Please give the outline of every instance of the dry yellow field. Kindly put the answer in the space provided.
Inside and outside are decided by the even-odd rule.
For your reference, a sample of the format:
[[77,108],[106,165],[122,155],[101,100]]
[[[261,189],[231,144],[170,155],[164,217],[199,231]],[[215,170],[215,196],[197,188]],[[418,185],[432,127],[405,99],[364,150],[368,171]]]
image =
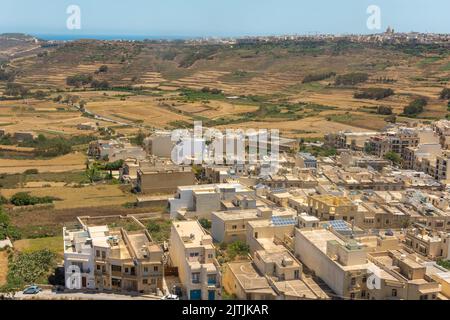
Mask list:
[[0,286],[4,285],[5,284],[7,279],[8,265],[8,259],[6,251],[0,251]]
[[63,237],[61,236],[56,237],[49,237],[33,239],[22,239],[14,242],[14,247],[17,251],[28,253],[42,250],[47,249],[58,254],[64,254]]
[[46,160],[24,160],[4,159],[0,159],[0,173],[6,173],[10,174],[17,173],[21,173],[29,169],[36,169],[40,172],[63,172],[68,171],[83,170],[85,167],[86,155],[82,153],[78,152]]
[[55,209],[64,209],[90,207],[121,205],[130,202],[135,201],[135,197],[133,195],[124,193],[119,187],[119,185],[95,185],[97,186],[77,187],[49,187],[36,189],[34,188],[1,189],[0,193],[4,196],[8,198],[19,192],[28,192],[34,196],[52,196],[62,200],[54,201]]

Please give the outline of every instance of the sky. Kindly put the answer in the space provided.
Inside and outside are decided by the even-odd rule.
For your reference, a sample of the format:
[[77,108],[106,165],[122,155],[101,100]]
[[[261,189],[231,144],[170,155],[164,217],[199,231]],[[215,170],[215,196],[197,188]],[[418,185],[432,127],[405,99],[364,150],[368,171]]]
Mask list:
[[[351,33],[373,33],[384,31],[389,25],[402,32],[416,31],[423,32],[450,33],[450,23],[448,19],[450,0],[125,0],[0,0],[0,33],[9,32],[20,32],[32,34],[78,35],[145,35],[154,37],[175,36],[187,37],[268,35],[330,33],[336,34]],[[65,24],[70,15],[65,12],[70,5],[78,5],[81,11],[81,30],[69,30]],[[366,11],[369,5],[376,5],[380,8],[381,30],[369,30],[366,24],[369,15]]]

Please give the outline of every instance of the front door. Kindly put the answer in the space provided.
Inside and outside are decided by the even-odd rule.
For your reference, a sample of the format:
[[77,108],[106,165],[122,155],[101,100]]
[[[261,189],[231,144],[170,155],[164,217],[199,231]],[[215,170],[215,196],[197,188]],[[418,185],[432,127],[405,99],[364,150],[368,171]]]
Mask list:
[[190,300],[201,300],[201,290],[191,290],[190,293]]
[[215,290],[209,290],[208,293],[208,300],[215,300]]
[[86,277],[82,277],[82,287],[85,288],[87,284],[87,282]]

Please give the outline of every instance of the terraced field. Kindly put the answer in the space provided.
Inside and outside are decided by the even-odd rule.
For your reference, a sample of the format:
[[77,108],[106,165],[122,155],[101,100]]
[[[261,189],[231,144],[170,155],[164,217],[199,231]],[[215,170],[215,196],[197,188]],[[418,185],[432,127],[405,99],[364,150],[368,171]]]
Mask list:
[[[309,136],[335,130],[356,128],[367,129],[379,129],[385,125],[384,116],[375,114],[377,106],[388,106],[399,116],[405,107],[418,96],[428,98],[428,104],[419,118],[436,119],[448,116],[447,102],[439,99],[439,93],[450,81],[450,56],[447,51],[428,49],[411,53],[404,48],[374,46],[354,43],[317,42],[223,46],[178,44],[129,43],[98,41],[79,41],[50,50],[47,56],[23,58],[12,61],[10,67],[17,71],[16,81],[34,90],[38,88],[51,90],[51,96],[76,94],[86,101],[88,110],[102,117],[134,125],[130,127],[115,126],[120,133],[130,134],[136,132],[139,125],[148,128],[170,128],[187,125],[195,120],[202,120],[218,126],[278,128],[290,136]],[[5,117],[6,129],[11,130],[25,129],[33,124],[37,129],[72,134],[76,132],[76,125],[87,120],[73,110],[59,111],[60,105],[47,101],[0,101],[0,117]],[[292,117],[254,117],[261,105],[282,105],[287,103],[320,105],[325,107],[308,112],[291,112]],[[335,86],[335,77],[303,84],[305,76],[330,72],[340,75],[355,72],[368,73],[368,82],[345,86]],[[121,90],[91,91],[88,86],[77,88],[67,86],[65,78],[77,74],[91,74],[97,80],[107,80],[111,87],[121,87]],[[365,88],[391,88],[395,94],[382,100],[355,99],[355,92]],[[186,99],[182,94],[186,88],[199,92],[206,87],[223,91],[221,96],[202,96]],[[108,65],[108,72],[97,72],[101,65]],[[256,97],[250,101],[241,98]],[[114,126],[110,123],[100,123],[106,126]],[[24,111],[28,105],[34,109]],[[370,122],[360,120],[369,117]],[[390,79],[386,83],[379,79]],[[354,117],[346,117],[349,112]]]

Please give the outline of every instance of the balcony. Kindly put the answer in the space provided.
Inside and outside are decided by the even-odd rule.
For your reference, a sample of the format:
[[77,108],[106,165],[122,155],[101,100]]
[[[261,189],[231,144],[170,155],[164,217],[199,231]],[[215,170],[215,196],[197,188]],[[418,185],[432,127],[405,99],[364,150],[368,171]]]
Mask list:
[[111,274],[112,276],[117,277],[122,277],[122,272],[120,271],[112,271]]

